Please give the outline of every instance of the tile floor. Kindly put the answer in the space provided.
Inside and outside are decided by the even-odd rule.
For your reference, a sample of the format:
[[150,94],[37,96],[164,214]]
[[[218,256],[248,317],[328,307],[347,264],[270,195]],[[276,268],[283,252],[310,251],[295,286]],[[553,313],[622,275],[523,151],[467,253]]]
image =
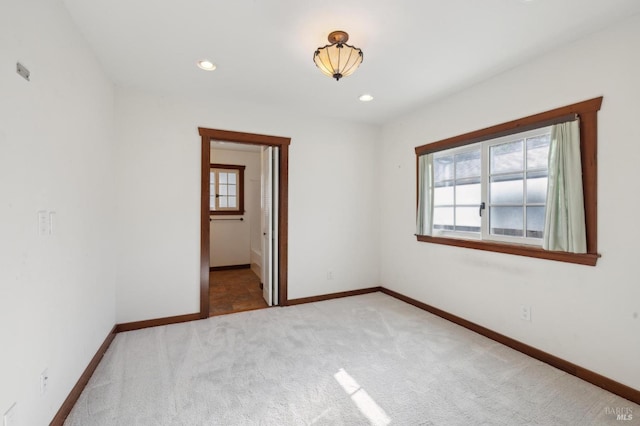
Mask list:
[[210,316],[264,308],[268,307],[262,295],[262,290],[260,287],[260,279],[250,268],[245,269],[217,271],[210,272]]

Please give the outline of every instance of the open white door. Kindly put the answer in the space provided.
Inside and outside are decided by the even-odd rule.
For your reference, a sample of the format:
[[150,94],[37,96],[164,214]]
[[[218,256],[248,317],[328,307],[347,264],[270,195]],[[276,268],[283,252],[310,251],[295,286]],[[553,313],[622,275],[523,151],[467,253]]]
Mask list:
[[279,208],[278,210],[279,202],[279,147],[273,147],[272,170],[272,199],[271,208],[272,238],[271,272],[272,270],[272,305],[279,305],[279,253],[278,249],[279,245]]
[[277,227],[278,223],[278,215],[277,211],[278,199],[278,148],[270,147],[265,147],[262,151],[262,229],[263,234],[262,255],[262,270],[263,296],[268,305],[271,306],[278,303],[277,297],[278,291],[278,258],[277,251],[278,243],[277,239],[278,233]]

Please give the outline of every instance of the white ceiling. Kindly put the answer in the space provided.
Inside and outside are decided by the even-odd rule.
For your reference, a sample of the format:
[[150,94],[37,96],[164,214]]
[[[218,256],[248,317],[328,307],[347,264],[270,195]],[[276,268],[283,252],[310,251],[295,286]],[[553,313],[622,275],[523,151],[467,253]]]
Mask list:
[[[350,120],[377,124],[494,75],[554,48],[640,12],[640,0],[323,0],[191,0],[169,1],[145,0],[63,0],[72,17],[86,37],[108,74],[117,85],[171,95],[218,99],[231,99],[292,109],[321,117],[341,116]],[[354,74],[338,82],[321,74],[312,61],[313,50],[326,44],[327,33],[338,28],[350,34],[350,43],[364,50],[364,62]],[[196,60],[207,57],[219,67],[216,71],[206,72],[196,68]],[[376,98],[370,103],[358,102],[358,95],[369,92]]]

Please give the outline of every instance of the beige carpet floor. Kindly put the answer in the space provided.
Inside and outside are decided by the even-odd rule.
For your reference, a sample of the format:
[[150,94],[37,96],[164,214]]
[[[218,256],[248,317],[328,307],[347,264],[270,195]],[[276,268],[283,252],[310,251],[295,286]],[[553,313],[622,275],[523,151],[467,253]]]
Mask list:
[[[296,306],[252,311],[214,317],[204,320],[118,334],[67,420],[66,425],[419,425],[606,425],[638,424],[640,406],[483,337],[381,293],[366,295]],[[615,409],[631,410],[635,418],[630,422],[616,421]]]

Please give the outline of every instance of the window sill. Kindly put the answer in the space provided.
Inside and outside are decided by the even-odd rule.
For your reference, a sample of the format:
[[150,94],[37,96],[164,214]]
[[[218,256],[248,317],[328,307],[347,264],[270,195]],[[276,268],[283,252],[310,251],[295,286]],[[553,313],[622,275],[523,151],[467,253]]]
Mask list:
[[595,266],[600,255],[596,253],[591,253],[581,254],[543,250],[542,248],[524,245],[473,240],[468,240],[453,238],[425,236],[423,235],[416,235],[417,241],[438,244],[495,252],[558,261],[591,266]]

